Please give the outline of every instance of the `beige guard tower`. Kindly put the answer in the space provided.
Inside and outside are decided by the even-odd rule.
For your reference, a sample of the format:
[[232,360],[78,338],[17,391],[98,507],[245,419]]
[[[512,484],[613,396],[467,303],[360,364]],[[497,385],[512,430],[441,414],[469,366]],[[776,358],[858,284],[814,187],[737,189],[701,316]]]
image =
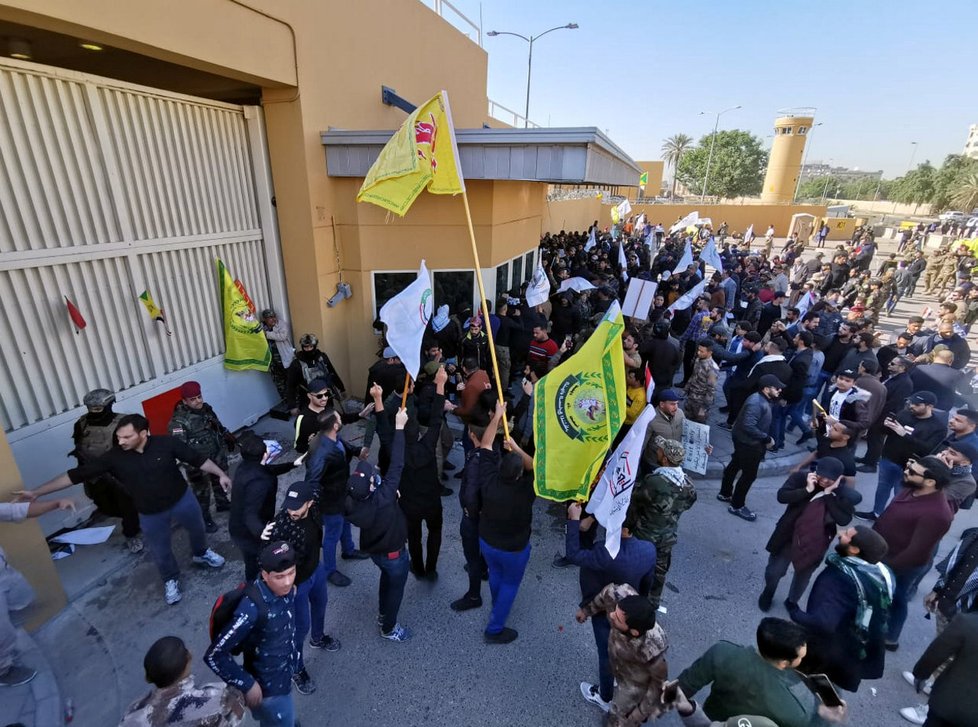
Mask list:
[[781,111],[775,122],[774,137],[760,201],[771,204],[787,204],[793,201],[799,175],[802,167],[805,144],[813,124],[815,109],[806,107]]

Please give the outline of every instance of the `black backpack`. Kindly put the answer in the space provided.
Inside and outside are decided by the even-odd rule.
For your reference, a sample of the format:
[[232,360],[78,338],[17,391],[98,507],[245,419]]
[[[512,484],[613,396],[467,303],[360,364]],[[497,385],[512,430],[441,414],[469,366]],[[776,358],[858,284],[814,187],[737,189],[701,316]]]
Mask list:
[[[253,583],[241,583],[232,590],[224,593],[218,597],[212,608],[209,621],[209,633],[212,644],[232,620],[235,612],[242,599],[248,597],[254,603],[258,611],[259,623],[264,621],[268,613],[268,607],[257,586]],[[232,649],[231,653],[236,655],[242,653],[244,647],[243,643]]]

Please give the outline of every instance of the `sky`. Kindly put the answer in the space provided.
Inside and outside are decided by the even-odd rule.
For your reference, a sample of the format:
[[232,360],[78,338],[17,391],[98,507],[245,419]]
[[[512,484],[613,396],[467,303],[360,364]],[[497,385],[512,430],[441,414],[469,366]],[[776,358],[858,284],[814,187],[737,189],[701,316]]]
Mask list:
[[489,57],[488,98],[522,113],[526,96],[527,42],[510,36],[486,37],[486,30],[512,31],[528,36],[574,21],[580,29],[556,31],[534,43],[529,119],[545,126],[597,126],[635,160],[660,160],[663,139],[681,132],[698,139],[712,131],[718,111],[740,105],[720,118],[720,128],[746,128],[770,147],[774,119],[783,108],[814,107],[817,126],[809,140],[808,160],[883,172],[887,178],[904,175],[913,156],[914,166],[927,159],[938,166],[948,153],[962,153],[970,124],[978,123],[978,80],[973,43],[978,24],[978,0],[937,0],[927,3],[898,0],[819,0],[812,2],[757,0],[609,0],[603,2],[524,0],[450,0],[461,11],[483,28],[483,45]]

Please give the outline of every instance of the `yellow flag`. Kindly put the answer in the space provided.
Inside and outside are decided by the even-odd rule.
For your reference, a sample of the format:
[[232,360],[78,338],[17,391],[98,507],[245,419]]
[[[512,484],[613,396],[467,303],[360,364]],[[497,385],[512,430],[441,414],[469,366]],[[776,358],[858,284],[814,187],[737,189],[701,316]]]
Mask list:
[[464,192],[464,182],[461,173],[447,92],[442,91],[414,111],[384,147],[375,163],[371,167],[357,196],[357,201],[369,202],[403,216],[424,188],[435,194],[456,194]]
[[639,186],[643,188],[648,185],[648,171],[641,173],[639,181]]
[[226,369],[239,370],[253,369],[267,372],[271,361],[271,353],[260,322],[256,316],[254,307],[240,282],[233,279],[230,273],[221,260],[216,258],[217,271],[222,308],[226,348],[224,364]]
[[538,496],[557,501],[587,498],[590,486],[598,476],[603,460],[622,424],[625,411],[625,383],[623,347],[621,337],[625,324],[618,303],[613,302],[602,322],[577,353],[538,381],[534,395],[534,434],[536,449],[534,459],[535,489]]
[[157,306],[147,289],[138,297],[146,309],[151,319],[160,321],[164,320],[163,311]]
[[620,212],[617,206],[611,207],[611,218],[613,224],[618,224],[620,220]]

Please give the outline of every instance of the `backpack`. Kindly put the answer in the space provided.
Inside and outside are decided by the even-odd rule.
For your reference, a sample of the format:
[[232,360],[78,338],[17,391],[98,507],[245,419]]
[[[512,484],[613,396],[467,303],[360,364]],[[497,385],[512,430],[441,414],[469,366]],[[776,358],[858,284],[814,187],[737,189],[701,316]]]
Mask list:
[[[212,644],[228,625],[232,621],[235,611],[243,598],[250,598],[258,610],[259,623],[267,617],[268,607],[257,586],[253,583],[242,583],[230,591],[226,592],[219,596],[212,607],[209,622],[209,634]],[[242,642],[230,652],[235,655],[242,653],[244,646]]]

